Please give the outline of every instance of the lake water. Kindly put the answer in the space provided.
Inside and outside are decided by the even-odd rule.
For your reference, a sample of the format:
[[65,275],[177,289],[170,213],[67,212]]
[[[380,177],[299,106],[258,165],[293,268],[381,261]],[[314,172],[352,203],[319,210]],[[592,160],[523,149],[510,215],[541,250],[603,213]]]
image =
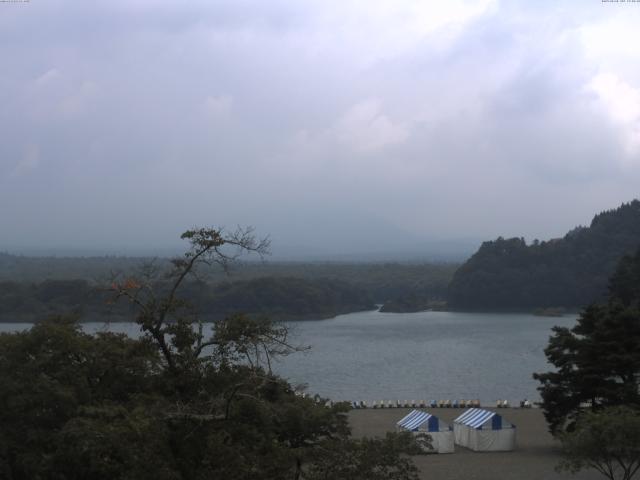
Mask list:
[[[512,404],[524,398],[539,399],[532,373],[546,371],[549,367],[543,352],[554,325],[572,327],[577,317],[549,318],[523,314],[458,313],[454,312],[424,312],[409,314],[396,314],[371,311],[338,316],[332,320],[289,322],[296,343],[312,346],[310,351],[289,356],[276,364],[273,368],[293,384],[307,383],[309,393],[337,400],[416,400],[478,398],[485,404],[494,403],[496,399],[508,399]],[[134,337],[138,334],[137,324],[109,324],[109,330],[124,332]],[[28,328],[29,324],[0,324],[0,332]],[[83,326],[90,333],[105,328],[105,324],[89,323]]]

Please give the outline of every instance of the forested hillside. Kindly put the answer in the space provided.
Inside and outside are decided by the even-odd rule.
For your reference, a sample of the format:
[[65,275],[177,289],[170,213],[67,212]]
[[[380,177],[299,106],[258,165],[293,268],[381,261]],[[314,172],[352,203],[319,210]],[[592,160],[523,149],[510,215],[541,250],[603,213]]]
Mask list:
[[635,251],[640,244],[640,201],[634,200],[615,209],[603,212],[594,217],[589,227],[578,227],[566,234],[563,238],[540,242],[536,241],[528,245],[523,238],[499,239],[483,243],[479,250],[456,272],[449,287],[449,308],[464,310],[523,309],[556,307],[579,308],[595,300],[603,298],[607,290],[608,279],[613,272],[620,258]]

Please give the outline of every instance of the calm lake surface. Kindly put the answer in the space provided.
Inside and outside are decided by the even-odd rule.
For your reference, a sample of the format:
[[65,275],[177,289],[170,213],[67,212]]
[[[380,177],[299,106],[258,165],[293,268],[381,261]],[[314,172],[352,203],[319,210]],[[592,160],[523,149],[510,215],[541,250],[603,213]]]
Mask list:
[[[333,319],[317,321],[289,322],[295,343],[312,346],[310,351],[289,356],[275,365],[274,369],[294,384],[307,384],[309,393],[337,400],[416,400],[478,398],[488,405],[499,398],[515,403],[525,398],[539,400],[532,374],[550,369],[543,352],[554,325],[571,327],[575,324],[576,316],[556,318],[539,317],[527,314],[511,314],[435,312],[396,314],[370,311],[339,316]],[[139,333],[137,325],[126,323],[108,324],[86,323],[85,331],[94,332],[105,328],[135,336]],[[0,331],[12,331],[29,328],[29,324],[0,324]]]

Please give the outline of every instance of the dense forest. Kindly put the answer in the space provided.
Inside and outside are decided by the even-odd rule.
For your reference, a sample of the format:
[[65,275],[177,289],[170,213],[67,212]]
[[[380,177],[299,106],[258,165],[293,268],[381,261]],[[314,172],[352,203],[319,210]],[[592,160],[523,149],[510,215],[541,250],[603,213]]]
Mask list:
[[[199,277],[184,286],[184,297],[207,319],[217,319],[236,312],[271,316],[279,320],[328,318],[339,314],[371,309],[377,304],[387,304],[386,311],[403,311],[421,309],[427,300],[444,301],[448,284],[457,266],[453,264],[352,263],[295,263],[245,262],[235,266],[230,276],[213,269],[203,270]],[[105,289],[114,274],[121,278],[134,276],[148,266],[150,259],[118,257],[94,257],[84,258],[26,257],[0,254],[0,321],[33,321],[52,314],[77,313],[84,320],[128,320],[131,314],[124,306],[110,304]],[[170,269],[169,259],[156,259],[153,267],[162,273]],[[404,298],[412,299],[409,306]],[[163,289],[160,281],[156,288]]]
[[561,238],[527,244],[523,238],[499,239],[483,243],[479,250],[457,270],[450,285],[448,295],[449,308],[467,310],[534,309],[538,308],[561,307],[572,309],[580,308],[592,301],[604,298],[607,290],[608,279],[613,272],[620,258],[635,251],[640,244],[640,201],[634,200],[615,209],[603,212],[594,217],[589,227],[577,227]]

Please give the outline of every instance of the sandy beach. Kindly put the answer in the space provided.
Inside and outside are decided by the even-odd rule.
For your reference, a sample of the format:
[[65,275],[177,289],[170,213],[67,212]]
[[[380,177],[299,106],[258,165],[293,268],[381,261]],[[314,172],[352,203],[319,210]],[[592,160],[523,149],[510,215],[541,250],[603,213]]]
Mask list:
[[[576,475],[555,473],[554,467],[559,463],[559,444],[549,435],[541,409],[532,409],[509,408],[496,410],[507,420],[517,426],[517,446],[514,452],[490,452],[478,453],[456,445],[455,453],[418,456],[413,458],[421,473],[421,478],[435,480],[554,480],[567,479],[594,480],[604,478],[596,471],[582,472]],[[372,409],[354,410],[350,412],[350,422],[354,436],[359,437],[365,436],[370,437],[383,436],[386,432],[395,431],[395,423],[412,409]],[[442,420],[449,423],[465,410],[449,408],[450,409],[421,409],[436,415]]]

